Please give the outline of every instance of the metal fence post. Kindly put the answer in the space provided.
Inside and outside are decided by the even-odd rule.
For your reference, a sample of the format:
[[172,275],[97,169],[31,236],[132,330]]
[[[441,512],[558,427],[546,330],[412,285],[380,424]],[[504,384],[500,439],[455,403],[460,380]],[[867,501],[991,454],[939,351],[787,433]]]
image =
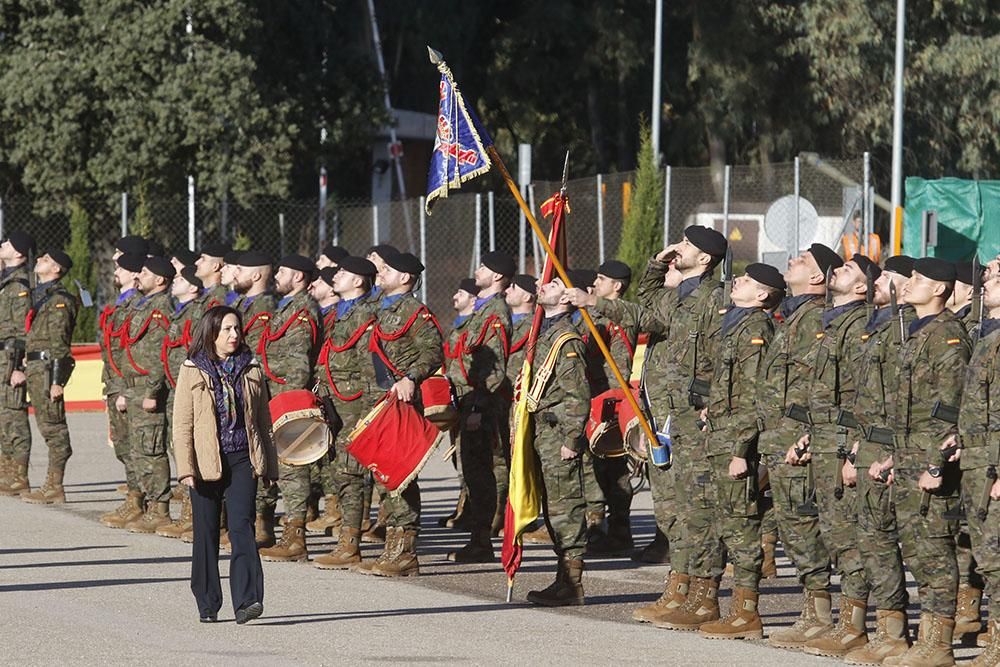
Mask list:
[[665,248],[669,243],[670,214],[671,194],[671,185],[672,175],[671,166],[667,164],[665,172],[664,201],[663,243]]
[[863,208],[862,217],[862,228],[859,232],[864,235],[863,243],[864,255],[870,258],[869,237],[869,230],[871,221],[869,215],[870,187],[870,153],[866,150],[863,154],[863,187],[862,204]]
[[728,241],[729,231],[729,215],[730,193],[730,189],[731,169],[730,165],[726,165],[724,169],[724,185],[723,218],[723,234]]
[[372,204],[372,246],[379,244],[378,204]]
[[603,181],[602,175],[597,173],[596,180],[597,204],[598,247],[599,264],[603,264],[605,256],[604,219]]
[[797,257],[799,253],[800,239],[800,192],[801,186],[800,175],[800,160],[797,155],[794,159],[794,214],[795,216],[793,234],[793,246],[789,252],[789,258]]
[[4,215],[3,200],[0,196],[0,238],[5,238],[4,229]]
[[421,301],[426,304],[427,300],[427,288],[428,274],[426,252],[426,220],[425,197],[421,196],[419,199],[419,228],[420,256],[421,262],[425,267],[423,274],[423,279],[421,282]]
[[[533,234],[531,234],[532,240],[532,252],[536,275],[541,276],[541,272],[539,268],[539,258],[543,256],[537,237]],[[535,188],[533,183],[528,186],[529,202],[529,208],[532,214],[537,218],[537,213],[535,203]],[[541,263],[544,267],[544,262]]]
[[286,243],[285,220],[284,213],[279,213],[278,218],[280,245],[280,253],[282,257],[286,256]]
[[494,192],[490,190],[487,194],[488,215],[489,235],[489,248],[491,252],[496,251],[495,223]]
[[476,224],[474,238],[474,246],[472,256],[471,266],[469,274],[472,275],[481,262],[481,239],[482,217],[482,200],[481,193],[475,193],[475,216]]
[[121,236],[124,237],[128,234],[128,196],[127,192],[121,192]]
[[189,174],[188,179],[188,250],[195,251],[195,178]]

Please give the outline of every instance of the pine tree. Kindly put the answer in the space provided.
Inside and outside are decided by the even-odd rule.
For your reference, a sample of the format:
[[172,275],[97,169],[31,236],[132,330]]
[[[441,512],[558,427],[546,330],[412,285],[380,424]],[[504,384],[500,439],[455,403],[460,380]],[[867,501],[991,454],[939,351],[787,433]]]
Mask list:
[[[663,248],[662,216],[663,182],[660,171],[653,159],[653,150],[649,125],[641,120],[638,164],[633,183],[631,203],[625,217],[618,249],[618,259],[628,264],[636,278],[644,272],[648,259]],[[633,293],[639,280],[634,280],[629,292]]]
[[[80,290],[77,285],[78,283],[93,296],[95,286],[94,265],[91,258],[90,239],[90,216],[77,200],[70,203],[70,238],[65,250],[73,262],[73,267],[63,280],[64,285],[71,293],[80,298]],[[96,339],[96,315],[94,307],[85,308],[81,306],[73,337],[74,341],[93,343]]]

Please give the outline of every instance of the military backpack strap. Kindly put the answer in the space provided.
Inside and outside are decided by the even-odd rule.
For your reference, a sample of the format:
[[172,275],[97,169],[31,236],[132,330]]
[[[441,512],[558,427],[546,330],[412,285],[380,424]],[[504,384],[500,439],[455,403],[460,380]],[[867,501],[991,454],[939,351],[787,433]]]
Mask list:
[[534,412],[553,374],[562,347],[571,340],[583,341],[582,337],[574,331],[567,331],[562,333],[557,337],[532,381],[527,398],[528,412]]

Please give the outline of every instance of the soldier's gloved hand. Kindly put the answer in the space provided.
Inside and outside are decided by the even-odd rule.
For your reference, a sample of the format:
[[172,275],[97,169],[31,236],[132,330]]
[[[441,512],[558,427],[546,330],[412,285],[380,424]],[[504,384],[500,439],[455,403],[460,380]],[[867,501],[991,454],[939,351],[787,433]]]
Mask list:
[[416,385],[410,378],[404,377],[395,383],[390,389],[397,397],[400,400],[408,403],[414,399]]
[[61,385],[53,384],[50,388],[50,401],[55,402],[62,399],[64,391],[64,389]]
[[936,477],[932,477],[929,472],[924,471],[918,480],[918,487],[923,491],[932,492],[941,487],[943,481],[941,476]]
[[123,413],[127,411],[127,400],[123,395],[119,395],[115,402],[115,406],[118,411]]
[[562,460],[571,460],[577,458],[580,454],[572,449],[562,446],[560,450],[560,455]]
[[14,370],[11,375],[10,382],[10,387],[17,387],[23,385],[26,381],[26,376],[24,372],[19,370]]
[[733,480],[739,480],[745,478],[748,473],[748,466],[745,458],[733,457],[730,462],[728,469],[729,477]]
[[144,411],[149,412],[155,412],[157,405],[157,400],[154,398],[145,398],[142,402],[141,406]]
[[849,460],[845,460],[842,469],[842,476],[844,485],[848,487],[852,487],[856,486],[858,474],[856,468]]

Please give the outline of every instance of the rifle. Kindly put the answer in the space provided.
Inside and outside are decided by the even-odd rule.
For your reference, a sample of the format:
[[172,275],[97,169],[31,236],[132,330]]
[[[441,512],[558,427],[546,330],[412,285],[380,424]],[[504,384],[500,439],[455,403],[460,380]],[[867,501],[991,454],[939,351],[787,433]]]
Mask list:
[[866,306],[866,318],[870,321],[874,313],[874,278],[871,266],[866,269],[866,296],[865,300]]
[[833,304],[833,295],[830,287],[832,279],[833,271],[833,267],[828,267],[825,276],[825,284],[826,288],[825,301],[825,310],[831,309]]
[[898,320],[900,332],[900,342],[903,343],[906,339],[906,335],[903,317],[903,313],[899,306],[896,293],[895,285],[890,279],[889,283],[890,303],[890,311],[893,318]]
[[723,263],[723,284],[722,309],[720,312],[724,314],[729,308],[731,304],[731,291],[733,283],[733,258],[731,246],[727,246],[725,257]]
[[977,319],[972,334],[972,341],[974,345],[977,342],[982,324],[984,311],[984,306],[982,276],[981,267],[978,258],[978,252],[974,256],[972,264],[972,296],[971,309]]

